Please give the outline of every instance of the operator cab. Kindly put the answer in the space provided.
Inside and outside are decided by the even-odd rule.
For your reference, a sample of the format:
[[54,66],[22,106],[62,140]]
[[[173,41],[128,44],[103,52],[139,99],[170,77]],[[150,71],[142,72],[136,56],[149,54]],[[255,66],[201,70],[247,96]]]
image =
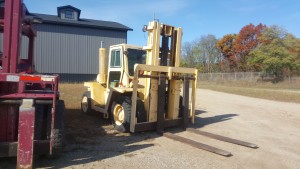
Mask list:
[[110,47],[109,59],[108,68],[108,87],[124,87],[129,88],[130,85],[129,85],[134,75],[134,65],[137,64],[146,64],[146,51],[141,48],[143,47],[133,45],[123,44],[118,44],[120,45],[115,45]]

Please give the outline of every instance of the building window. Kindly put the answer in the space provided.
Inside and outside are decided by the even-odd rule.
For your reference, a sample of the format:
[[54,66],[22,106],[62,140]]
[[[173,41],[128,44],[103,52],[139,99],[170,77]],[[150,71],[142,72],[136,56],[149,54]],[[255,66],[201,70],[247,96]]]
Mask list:
[[70,19],[74,19],[74,12],[70,10],[66,10],[65,13],[65,18]]

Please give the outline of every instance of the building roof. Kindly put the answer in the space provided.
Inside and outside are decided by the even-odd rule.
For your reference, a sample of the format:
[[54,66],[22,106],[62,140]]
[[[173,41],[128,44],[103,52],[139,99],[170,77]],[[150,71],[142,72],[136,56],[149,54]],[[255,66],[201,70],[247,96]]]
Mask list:
[[62,18],[60,17],[55,15],[39,14],[35,13],[32,13],[28,14],[29,19],[30,18],[35,18],[33,17],[41,18],[43,23],[45,23],[61,25],[76,26],[81,27],[94,28],[111,30],[128,31],[132,31],[133,29],[126,26],[122,24],[116,22],[106,21],[96,20],[80,18],[77,20],[60,19]]

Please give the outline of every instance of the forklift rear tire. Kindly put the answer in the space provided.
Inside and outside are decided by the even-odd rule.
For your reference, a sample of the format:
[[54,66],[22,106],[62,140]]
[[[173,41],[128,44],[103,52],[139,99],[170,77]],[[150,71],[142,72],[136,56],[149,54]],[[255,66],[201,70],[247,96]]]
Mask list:
[[[112,104],[112,111],[111,109],[112,114],[114,127],[117,131],[122,132],[129,132],[130,127],[131,111],[131,104],[132,102],[130,97],[126,96],[120,96],[118,100]],[[137,121],[138,123],[147,121],[146,120],[146,115],[145,111],[144,106],[141,100],[138,97],[137,102],[137,112],[136,110]]]
[[90,91],[86,91],[82,96],[81,103],[81,111],[86,114],[87,114],[93,111],[92,107],[91,106],[91,96]]

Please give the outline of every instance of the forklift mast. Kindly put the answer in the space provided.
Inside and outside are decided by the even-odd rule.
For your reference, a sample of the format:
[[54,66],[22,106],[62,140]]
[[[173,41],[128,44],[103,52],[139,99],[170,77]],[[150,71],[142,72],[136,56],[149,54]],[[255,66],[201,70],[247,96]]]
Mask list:
[[[194,124],[195,110],[195,96],[197,77],[197,69],[191,68],[184,68],[180,67],[182,28],[163,24],[156,21],[151,21],[148,25],[144,27],[144,31],[148,31],[148,40],[147,44],[144,48],[147,52],[146,64],[135,64],[135,72],[133,80],[133,86],[130,131],[135,132],[155,129],[161,134],[166,127],[183,126],[185,129],[190,120]],[[140,78],[145,78],[145,85],[143,93],[143,101],[145,109],[147,113],[147,123],[136,123],[135,116],[136,118],[136,100],[138,93],[138,84]],[[191,91],[189,91],[191,81]],[[143,71],[143,74],[138,73]]]
[[151,21],[153,22],[149,22],[148,26],[144,26],[144,31],[148,31],[148,40],[147,44],[148,45],[143,48],[147,50],[147,65],[160,66],[167,66],[178,67],[180,66],[181,50],[182,29],[183,28],[179,27],[178,28],[164,24],[161,23],[156,21]]

